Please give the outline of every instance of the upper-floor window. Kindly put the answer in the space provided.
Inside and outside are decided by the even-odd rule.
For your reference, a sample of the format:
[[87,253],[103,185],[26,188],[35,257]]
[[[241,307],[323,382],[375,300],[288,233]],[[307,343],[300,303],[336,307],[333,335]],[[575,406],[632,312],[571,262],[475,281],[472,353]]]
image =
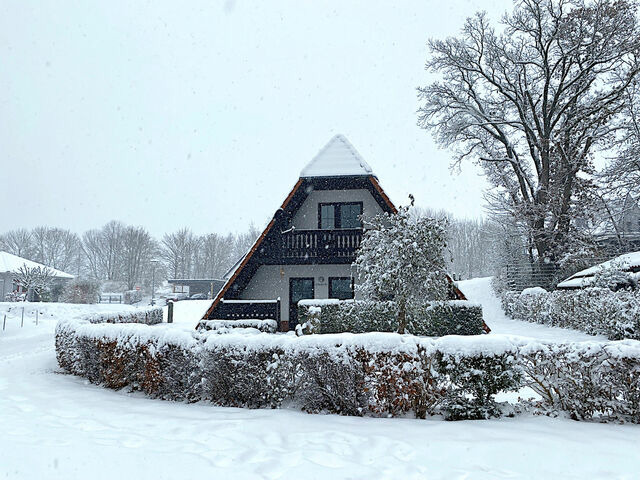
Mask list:
[[337,202],[335,203],[319,203],[319,212],[318,225],[320,229],[344,229],[361,228],[362,224],[359,217],[362,215],[363,202]]

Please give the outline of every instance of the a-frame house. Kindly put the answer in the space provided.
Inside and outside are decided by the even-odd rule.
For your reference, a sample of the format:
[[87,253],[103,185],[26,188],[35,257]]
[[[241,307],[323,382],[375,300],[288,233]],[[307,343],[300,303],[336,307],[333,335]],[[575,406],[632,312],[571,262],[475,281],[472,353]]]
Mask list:
[[396,212],[396,208],[384,192],[371,168],[343,135],[336,135],[303,169],[298,180],[264,231],[249,251],[227,275],[226,281],[202,319],[276,318],[282,331],[293,329],[297,323],[297,302],[302,299],[354,298],[354,280],[351,267],[363,235],[363,227],[360,216],[365,219],[381,212]]

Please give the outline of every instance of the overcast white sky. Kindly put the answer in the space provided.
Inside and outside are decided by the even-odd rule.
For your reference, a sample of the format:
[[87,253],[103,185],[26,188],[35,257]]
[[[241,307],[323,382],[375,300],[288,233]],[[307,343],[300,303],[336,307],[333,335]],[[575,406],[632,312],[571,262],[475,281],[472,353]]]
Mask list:
[[482,216],[482,190],[486,185],[475,166],[467,164],[460,175],[449,172],[450,154],[436,147],[429,133],[416,127],[416,87],[429,82],[424,67],[427,38],[456,35],[467,16],[481,8],[497,19],[511,4],[509,0],[474,2],[464,0],[395,2],[350,1],[188,2],[163,1],[135,2],[31,2],[2,0],[0,10],[0,231],[43,224],[68,228],[80,233],[114,219],[147,227],[155,236],[187,225],[197,233],[242,231],[252,222],[262,228],[294,184],[302,168],[335,133],[344,133],[370,164],[394,202],[405,203],[408,192],[415,195],[420,206],[446,209],[464,217]]

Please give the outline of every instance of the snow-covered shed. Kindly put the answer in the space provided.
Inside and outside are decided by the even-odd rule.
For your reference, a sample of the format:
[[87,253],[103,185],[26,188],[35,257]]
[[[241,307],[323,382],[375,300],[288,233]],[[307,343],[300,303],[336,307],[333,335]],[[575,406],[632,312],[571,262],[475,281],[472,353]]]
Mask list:
[[587,268],[572,275],[557,285],[557,289],[576,289],[588,287],[593,283],[595,275],[602,270],[614,267],[620,268],[621,271],[630,273],[635,278],[640,280],[640,251],[637,251],[624,254],[594,266]]
[[70,274],[18,256],[4,251],[0,251],[0,301],[4,300],[6,295],[14,291],[16,288],[14,281],[15,274],[24,266],[31,269],[38,267],[42,269],[46,268],[52,275],[55,279],[62,280],[69,280],[75,277]]

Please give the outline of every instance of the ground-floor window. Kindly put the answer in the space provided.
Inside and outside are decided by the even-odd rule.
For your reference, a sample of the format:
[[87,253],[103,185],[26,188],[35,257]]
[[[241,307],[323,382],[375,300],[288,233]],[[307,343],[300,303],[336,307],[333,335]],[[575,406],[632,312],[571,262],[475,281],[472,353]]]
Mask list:
[[350,277],[329,277],[329,298],[340,299],[340,300],[353,299],[354,297],[354,292],[353,279]]

